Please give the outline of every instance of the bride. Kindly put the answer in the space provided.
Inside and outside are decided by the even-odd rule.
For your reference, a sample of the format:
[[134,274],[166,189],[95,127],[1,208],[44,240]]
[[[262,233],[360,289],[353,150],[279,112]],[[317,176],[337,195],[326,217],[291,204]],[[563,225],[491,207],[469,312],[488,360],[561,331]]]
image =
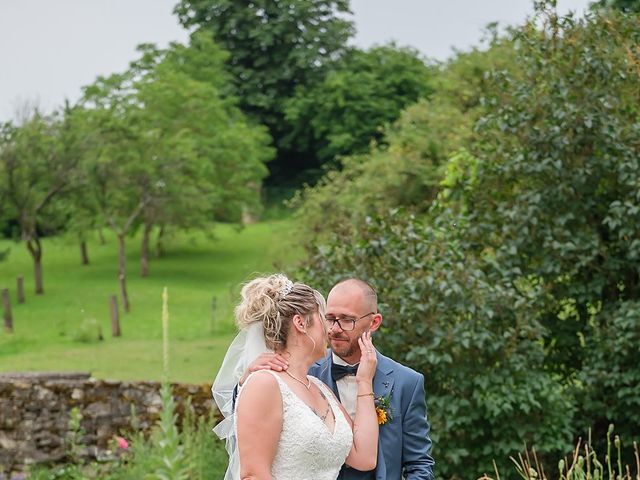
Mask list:
[[[327,353],[327,329],[324,321],[325,301],[319,292],[302,283],[294,283],[281,274],[252,280],[242,288],[242,301],[236,308],[236,321],[241,330],[229,349],[213,387],[214,397],[226,419],[214,429],[219,436],[227,438],[230,461],[225,479],[262,480],[335,480],[344,462],[357,470],[372,470],[377,466],[378,426],[372,386],[376,365],[376,355],[368,332],[359,341],[363,354],[356,376],[358,390],[356,414],[353,421],[328,387],[318,379],[307,375],[308,368]],[[281,372],[265,370],[252,373],[245,378],[234,402],[234,389],[252,361],[265,351],[274,351],[287,359],[289,368]]]

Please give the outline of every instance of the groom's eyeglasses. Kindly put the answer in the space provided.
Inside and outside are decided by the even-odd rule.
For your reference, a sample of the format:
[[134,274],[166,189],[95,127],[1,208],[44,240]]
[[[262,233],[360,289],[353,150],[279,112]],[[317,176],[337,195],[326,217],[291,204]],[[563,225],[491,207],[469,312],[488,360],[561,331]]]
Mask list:
[[328,324],[329,330],[336,324],[344,331],[351,331],[355,329],[355,325],[357,321],[361,319],[370,315],[373,315],[377,312],[371,312],[356,318],[348,316],[341,317],[337,317],[332,315],[326,315],[325,320]]

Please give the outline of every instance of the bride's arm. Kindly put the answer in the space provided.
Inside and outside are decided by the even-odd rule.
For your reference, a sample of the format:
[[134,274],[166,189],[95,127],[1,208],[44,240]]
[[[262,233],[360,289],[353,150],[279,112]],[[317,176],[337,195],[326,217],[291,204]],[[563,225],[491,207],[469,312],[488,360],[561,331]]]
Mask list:
[[238,400],[236,415],[238,446],[240,465],[240,479],[245,480],[271,480],[271,468],[276,452],[283,423],[282,408],[282,400],[277,381],[270,373],[255,373],[244,386]]
[[375,469],[377,465],[378,442],[379,428],[373,393],[372,384],[377,362],[376,353],[369,333],[365,333],[359,341],[361,352],[360,365],[356,376],[357,388],[357,400],[355,417],[352,422],[344,407],[341,407],[348,421],[352,424],[353,434],[353,445],[345,463],[358,470],[367,471]]

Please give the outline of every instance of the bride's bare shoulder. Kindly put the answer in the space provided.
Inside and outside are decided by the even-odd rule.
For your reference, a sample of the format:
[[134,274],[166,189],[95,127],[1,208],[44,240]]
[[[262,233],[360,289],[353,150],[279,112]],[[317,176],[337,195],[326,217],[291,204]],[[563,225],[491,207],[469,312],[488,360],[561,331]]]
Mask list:
[[271,371],[265,370],[253,372],[245,381],[238,398],[238,409],[243,403],[262,404],[281,402],[280,389],[277,378]]

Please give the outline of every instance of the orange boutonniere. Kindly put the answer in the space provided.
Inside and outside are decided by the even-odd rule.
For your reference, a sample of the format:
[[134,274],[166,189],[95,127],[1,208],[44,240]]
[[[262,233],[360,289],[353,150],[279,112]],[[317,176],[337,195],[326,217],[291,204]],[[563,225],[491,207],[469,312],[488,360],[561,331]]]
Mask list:
[[393,419],[392,410],[390,404],[391,398],[391,394],[385,396],[376,396],[374,399],[378,422],[379,425],[384,425]]

